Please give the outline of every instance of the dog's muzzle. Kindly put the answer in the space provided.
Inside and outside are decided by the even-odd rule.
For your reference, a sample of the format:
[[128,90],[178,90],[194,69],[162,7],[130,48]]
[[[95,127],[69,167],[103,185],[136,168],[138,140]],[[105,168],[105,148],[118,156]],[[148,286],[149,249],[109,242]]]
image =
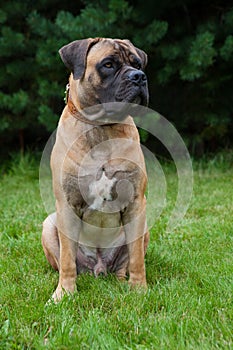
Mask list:
[[117,91],[116,92],[116,101],[121,102],[133,103],[146,106],[148,105],[148,99],[149,97],[147,83],[147,79],[146,75],[143,71],[136,69],[131,69],[126,72],[125,72]]
[[147,83],[147,78],[144,72],[139,70],[134,70],[130,71],[127,77],[129,81],[138,86],[145,86]]

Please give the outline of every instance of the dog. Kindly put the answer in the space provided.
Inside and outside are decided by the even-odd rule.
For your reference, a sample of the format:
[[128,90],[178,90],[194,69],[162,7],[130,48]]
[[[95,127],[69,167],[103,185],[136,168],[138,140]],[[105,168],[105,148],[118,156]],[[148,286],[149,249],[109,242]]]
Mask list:
[[128,283],[133,286],[146,287],[145,255],[149,240],[149,234],[146,222],[146,203],[145,192],[147,184],[147,178],[144,158],[140,145],[139,135],[132,117],[128,115],[129,107],[137,105],[147,106],[148,102],[147,78],[144,72],[148,57],[145,52],[137,48],[128,40],[104,38],[90,38],[72,42],[58,50],[62,60],[71,73],[66,104],[59,122],[55,142],[51,156],[51,166],[53,182],[53,189],[56,200],[56,212],[48,216],[43,223],[42,242],[44,252],[48,261],[54,269],[59,271],[59,283],[51,298],[57,303],[65,293],[71,294],[76,291],[76,278],[79,273],[88,272],[97,276],[114,272],[119,280],[124,280],[129,276]]

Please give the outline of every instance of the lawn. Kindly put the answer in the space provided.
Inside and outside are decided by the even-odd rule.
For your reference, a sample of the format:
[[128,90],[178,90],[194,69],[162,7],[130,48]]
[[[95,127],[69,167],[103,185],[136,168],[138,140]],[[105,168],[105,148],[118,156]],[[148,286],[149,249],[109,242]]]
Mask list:
[[146,293],[128,289],[126,284],[119,283],[113,276],[95,279],[88,275],[82,275],[77,278],[78,293],[72,297],[65,297],[63,301],[57,305],[45,305],[55,288],[58,280],[58,274],[52,270],[45,259],[40,242],[42,220],[47,216],[40,197],[38,178],[38,164],[27,156],[18,160],[14,166],[8,165],[1,169],[0,192],[1,273],[0,290],[1,307],[0,312],[0,349],[159,349],[195,350],[216,349],[233,349],[233,183],[233,152],[194,163],[194,191],[189,210],[180,225],[168,234],[166,230],[166,223],[176,190],[176,175],[170,166],[164,165],[168,187],[168,205],[151,231],[151,239],[146,258],[148,289]]

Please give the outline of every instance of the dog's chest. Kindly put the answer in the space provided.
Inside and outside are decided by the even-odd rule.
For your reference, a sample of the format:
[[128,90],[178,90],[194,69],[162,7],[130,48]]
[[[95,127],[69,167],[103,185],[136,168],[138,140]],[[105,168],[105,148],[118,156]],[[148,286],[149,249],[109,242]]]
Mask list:
[[119,212],[127,206],[138,194],[138,185],[145,176],[144,169],[144,161],[140,146],[136,137],[128,137],[127,139],[122,137],[122,126],[114,132],[114,138],[110,138],[105,129],[93,130],[71,146],[71,149],[67,152],[66,161],[68,171],[65,171],[63,175],[63,189],[69,204],[72,207],[77,211],[78,215],[82,215],[87,211],[100,211],[105,214],[108,213],[115,213]]
[[87,217],[94,211],[99,211],[102,217],[110,216],[123,210],[128,204],[134,200],[138,193],[138,186],[144,175],[142,169],[126,159],[106,159],[106,161],[94,159],[83,167],[80,167],[77,175],[65,174],[63,182],[63,188],[69,205],[80,215]]
[[117,181],[118,180],[114,177],[110,179],[106,176],[105,170],[103,170],[101,176],[98,180],[94,180],[89,184],[88,191],[88,197],[89,195],[91,206],[90,204],[89,208],[95,210],[99,210],[103,209],[104,205],[104,202],[108,201],[112,201],[113,197],[113,187]]

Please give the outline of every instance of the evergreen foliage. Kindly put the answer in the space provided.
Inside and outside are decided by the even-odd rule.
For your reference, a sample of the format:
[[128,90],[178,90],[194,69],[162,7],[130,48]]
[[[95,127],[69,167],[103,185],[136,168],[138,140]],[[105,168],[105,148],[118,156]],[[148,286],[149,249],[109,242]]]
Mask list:
[[5,2],[1,0],[0,17],[0,116],[0,134],[11,133],[29,129],[32,134],[41,127],[50,131],[54,129],[64,105],[63,98],[68,76],[58,54],[58,49],[63,45],[73,40],[89,37],[101,36],[127,38],[148,53],[149,63],[147,70],[150,86],[150,107],[158,111],[175,124],[181,134],[185,137],[190,148],[196,151],[211,150],[232,145],[233,129],[232,125],[233,55],[233,10],[231,1],[222,1],[178,0],[161,2],[157,0],[124,0],[72,1],[65,3],[60,0],[39,0],[35,3],[28,0]]

